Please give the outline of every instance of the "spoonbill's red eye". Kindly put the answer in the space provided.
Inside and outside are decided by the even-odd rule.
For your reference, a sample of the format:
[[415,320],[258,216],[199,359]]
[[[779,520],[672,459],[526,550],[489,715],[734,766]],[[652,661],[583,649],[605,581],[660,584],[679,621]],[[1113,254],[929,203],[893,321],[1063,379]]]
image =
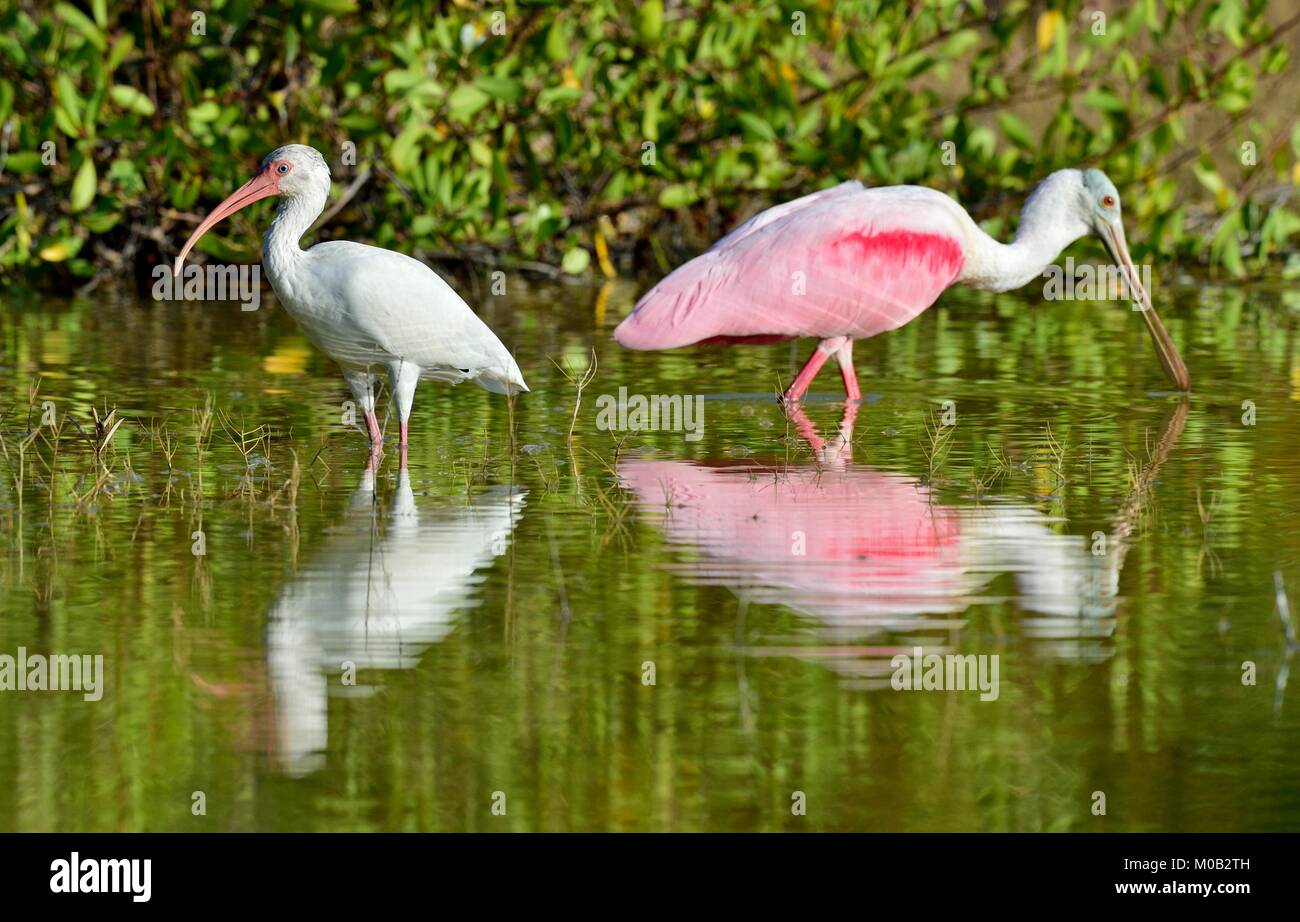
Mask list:
[[1116,205],[1116,201],[1114,197],[1115,196],[1107,195],[1102,198],[1102,205],[1107,208],[1111,208]]

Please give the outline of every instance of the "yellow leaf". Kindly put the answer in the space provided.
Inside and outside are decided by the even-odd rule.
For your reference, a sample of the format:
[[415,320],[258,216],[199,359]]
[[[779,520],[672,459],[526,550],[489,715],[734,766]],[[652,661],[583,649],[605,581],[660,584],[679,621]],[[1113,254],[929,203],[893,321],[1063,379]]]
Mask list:
[[263,359],[263,368],[267,373],[280,375],[293,374],[300,374],[305,371],[310,352],[301,342],[288,342],[280,345],[270,354]]
[[1044,51],[1051,47],[1056,34],[1063,20],[1063,15],[1059,11],[1052,10],[1042,13],[1037,22],[1037,43],[1040,50]]
[[1293,167],[1292,174],[1293,182],[1298,185],[1300,185],[1300,161],[1298,161]]
[[616,278],[617,274],[610,260],[605,235],[602,229],[598,227],[595,234],[595,247],[598,263],[605,276],[610,279]]
[[38,254],[41,259],[48,262],[61,262],[67,259],[70,255],[70,250],[65,242],[60,242],[50,245],[40,250]]
[[598,329],[603,327],[605,319],[610,294],[613,288],[612,282],[607,281],[602,286],[598,293],[594,309],[595,317],[595,324]]

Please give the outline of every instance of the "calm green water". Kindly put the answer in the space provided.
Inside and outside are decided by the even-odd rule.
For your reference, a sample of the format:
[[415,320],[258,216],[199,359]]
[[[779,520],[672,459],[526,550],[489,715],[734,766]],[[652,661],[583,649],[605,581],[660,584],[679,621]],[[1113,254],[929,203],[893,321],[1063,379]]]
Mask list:
[[[0,653],[102,654],[103,700],[71,692],[0,692],[0,830],[1223,830],[1300,828],[1300,667],[1291,680],[1274,585],[1279,572],[1300,614],[1300,298],[1283,283],[1157,284],[1157,301],[1196,381],[1189,401],[1166,392],[1142,325],[1124,304],[1042,304],[1036,292],[998,297],[955,292],[911,326],[856,347],[865,400],[848,430],[828,367],[802,420],[788,420],[770,395],[797,370],[809,343],[709,352],[627,354],[607,338],[638,288],[516,287],[509,298],[471,299],[515,353],[533,390],[514,406],[514,449],[505,399],[468,387],[421,386],[406,476],[394,451],[369,475],[365,437],[341,424],[344,382],[269,297],[255,314],[230,305],[161,305],[104,292],[72,302],[7,297],[0,312]],[[596,399],[624,387],[638,394],[704,394],[703,434],[600,430]],[[894,690],[892,658],[915,650],[998,657],[998,693]],[[574,369],[594,346],[599,363],[570,433],[575,391],[551,360]],[[115,408],[125,421],[96,462],[91,411]],[[20,452],[48,400],[62,436],[46,427]]]

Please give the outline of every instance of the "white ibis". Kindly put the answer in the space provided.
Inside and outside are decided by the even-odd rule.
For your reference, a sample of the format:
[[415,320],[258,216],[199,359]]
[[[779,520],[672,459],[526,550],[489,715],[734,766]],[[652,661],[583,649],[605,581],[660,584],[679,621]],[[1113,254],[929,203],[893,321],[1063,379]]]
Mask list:
[[408,445],[408,423],[417,382],[424,379],[456,384],[470,379],[493,393],[512,394],[528,390],[514,358],[491,330],[440,276],[420,261],[394,251],[347,241],[322,242],[304,251],[298,241],[322,212],[330,191],[330,173],[324,157],[312,147],[291,143],[268,154],[255,176],[227,198],[197,226],[176,259],[174,271],[178,276],[187,253],[208,230],[235,212],[260,199],[276,195],[282,198],[263,243],[263,266],[277,296],[314,344],[339,364],[354,396],[363,410],[373,449],[379,449],[383,439],[375,413],[374,386],[378,373],[387,371],[393,403],[399,414],[401,447]]

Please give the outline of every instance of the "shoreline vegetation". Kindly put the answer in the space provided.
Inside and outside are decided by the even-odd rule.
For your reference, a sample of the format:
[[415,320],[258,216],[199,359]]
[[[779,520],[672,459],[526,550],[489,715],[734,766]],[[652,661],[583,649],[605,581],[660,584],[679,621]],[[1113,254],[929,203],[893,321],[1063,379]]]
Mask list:
[[[1240,276],[1274,262],[1288,278],[1300,273],[1300,115],[1294,107],[1300,13],[1252,0],[1149,0],[1104,12],[1075,1],[1045,12],[1039,4],[1012,2],[997,11],[979,1],[701,4],[653,0],[634,6],[607,0],[568,5],[394,2],[381,11],[347,0],[296,0],[273,9],[228,2],[203,13],[163,0],[128,7],[92,2],[13,3],[0,13],[0,272],[4,285],[84,292],[128,278],[147,291],[153,266],[168,263],[207,207],[247,178],[263,153],[291,140],[314,144],[329,157],[336,190],[313,239],[358,239],[428,259],[559,277],[606,277],[667,270],[758,208],[854,177],[869,185],[920,183],[954,194],[993,234],[1005,237],[1021,197],[1050,171],[1067,166],[1103,166],[1122,190],[1139,260],[1177,261]],[[200,247],[213,260],[256,263],[264,214],[257,209]]]

